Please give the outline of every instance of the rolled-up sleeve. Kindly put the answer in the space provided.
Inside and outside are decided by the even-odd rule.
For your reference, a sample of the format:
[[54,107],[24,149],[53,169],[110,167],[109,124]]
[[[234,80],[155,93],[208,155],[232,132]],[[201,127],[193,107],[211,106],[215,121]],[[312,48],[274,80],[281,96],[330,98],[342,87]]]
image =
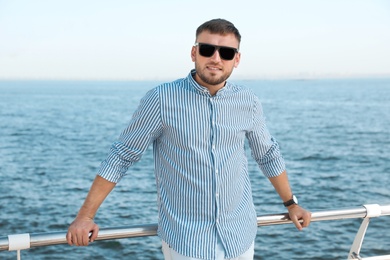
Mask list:
[[277,142],[270,134],[266,126],[261,104],[257,97],[254,97],[253,104],[253,126],[251,130],[247,133],[247,137],[249,145],[251,149],[251,154],[259,166],[264,175],[268,177],[275,177],[281,174],[285,169],[285,162],[282,156]]
[[98,175],[111,182],[117,183],[126,173],[129,167],[140,160],[147,147],[161,134],[162,130],[160,111],[160,104],[159,100],[158,89],[156,88],[147,93],[141,101],[130,122],[117,141],[112,144],[109,155],[107,157],[101,164]]

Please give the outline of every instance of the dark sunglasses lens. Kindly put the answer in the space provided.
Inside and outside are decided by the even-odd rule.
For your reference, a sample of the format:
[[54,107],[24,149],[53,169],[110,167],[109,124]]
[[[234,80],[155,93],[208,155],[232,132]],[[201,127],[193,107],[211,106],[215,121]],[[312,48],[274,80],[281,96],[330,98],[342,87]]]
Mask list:
[[214,53],[216,48],[214,48],[216,47],[211,45],[205,44],[201,44],[199,47],[199,51],[200,55],[201,55],[205,57],[211,57]]
[[232,60],[234,57],[236,52],[235,49],[231,48],[223,47],[222,46],[219,50],[220,57],[225,60]]

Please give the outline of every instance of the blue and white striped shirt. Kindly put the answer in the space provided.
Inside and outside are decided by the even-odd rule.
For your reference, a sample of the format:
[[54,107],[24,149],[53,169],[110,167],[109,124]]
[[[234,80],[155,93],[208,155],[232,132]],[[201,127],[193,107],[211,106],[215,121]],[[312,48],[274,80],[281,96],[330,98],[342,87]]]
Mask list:
[[256,214],[253,203],[244,145],[247,138],[253,156],[263,173],[268,177],[277,176],[284,171],[285,165],[277,144],[267,130],[259,100],[249,89],[228,83],[212,97],[207,89],[197,84],[193,77],[193,70],[186,78],[161,85],[149,91],[142,100],[131,121],[118,140],[112,146],[110,154],[103,162],[98,174],[109,181],[118,182],[126,173],[128,167],[138,161],[149,145],[153,143],[159,212],[158,235],[178,253],[195,258],[214,259],[214,250],[219,235],[225,250],[225,257],[230,258],[236,257],[247,250],[254,240],[257,231]]

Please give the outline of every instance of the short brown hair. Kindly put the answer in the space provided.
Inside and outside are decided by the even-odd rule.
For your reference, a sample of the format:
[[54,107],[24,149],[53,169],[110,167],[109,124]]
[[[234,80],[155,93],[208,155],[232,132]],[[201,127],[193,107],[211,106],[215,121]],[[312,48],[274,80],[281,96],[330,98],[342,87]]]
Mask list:
[[217,34],[224,35],[231,33],[234,34],[239,43],[240,43],[241,39],[241,36],[238,30],[234,25],[234,24],[224,19],[223,19],[217,18],[219,19],[213,19],[204,23],[197,28],[196,33],[196,37],[197,39],[198,35],[204,31],[208,31],[213,34]]

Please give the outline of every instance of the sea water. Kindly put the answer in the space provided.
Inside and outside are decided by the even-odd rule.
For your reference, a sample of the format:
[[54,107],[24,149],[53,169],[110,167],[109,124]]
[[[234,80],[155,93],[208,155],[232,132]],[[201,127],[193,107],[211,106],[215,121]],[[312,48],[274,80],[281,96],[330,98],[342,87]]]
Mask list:
[[[0,81],[0,238],[11,234],[65,231],[74,218],[84,199],[100,164],[107,154],[110,146],[127,124],[140,99],[147,91],[161,82],[77,81]],[[328,79],[323,80],[251,80],[238,82],[254,90],[261,100],[269,129],[280,145],[286,162],[291,185],[302,206],[314,212],[344,208],[353,208],[372,203],[390,205],[390,79]],[[335,221],[313,222],[309,228],[300,232],[291,225],[268,226],[259,228],[255,244],[255,259],[346,259],[354,237],[361,223],[361,218]],[[101,228],[157,223],[156,192],[151,147],[140,160],[128,173],[109,196],[99,210],[95,219]],[[95,242],[88,247],[73,247],[62,245],[33,248],[22,252],[22,259],[162,259],[160,240],[156,236]],[[254,161],[249,159],[249,165],[255,205],[258,215],[282,213],[286,211],[270,183],[262,174]],[[363,256],[390,254],[390,216],[371,220],[361,252]],[[16,259],[16,252],[1,251],[0,259]]]

